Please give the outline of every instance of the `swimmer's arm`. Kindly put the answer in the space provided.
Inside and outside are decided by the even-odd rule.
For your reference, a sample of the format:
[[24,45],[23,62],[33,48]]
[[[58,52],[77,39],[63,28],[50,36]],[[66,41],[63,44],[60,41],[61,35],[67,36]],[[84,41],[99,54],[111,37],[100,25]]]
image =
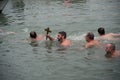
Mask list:
[[47,33],[46,37],[50,39],[48,40],[54,41],[55,39],[49,35]]
[[119,34],[111,33],[112,36],[116,37],[120,37],[120,32]]

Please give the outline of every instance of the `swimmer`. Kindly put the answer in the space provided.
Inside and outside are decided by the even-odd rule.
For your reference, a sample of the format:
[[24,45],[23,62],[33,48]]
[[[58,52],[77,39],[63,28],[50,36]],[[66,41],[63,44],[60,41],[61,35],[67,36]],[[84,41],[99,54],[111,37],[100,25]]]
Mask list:
[[[60,42],[60,45],[66,47],[70,46],[71,45],[71,41],[67,39],[66,40],[67,35],[66,32],[62,31],[60,32],[58,32],[57,39],[58,42]],[[48,40],[55,41],[55,39],[51,37],[51,36],[47,34],[46,37],[50,39]]]
[[105,57],[109,58],[113,57],[117,57],[120,56],[120,51],[117,51],[116,48],[115,44],[111,43],[107,43],[109,44],[106,44],[105,52],[106,51]]
[[115,37],[119,37],[120,39],[120,34],[116,34],[112,33],[105,34],[105,29],[103,27],[99,27],[101,28],[98,28],[98,34],[100,35],[100,39],[105,40],[115,40]]
[[44,37],[39,35],[39,37],[35,31],[31,31],[30,34],[30,38],[31,42],[39,41],[43,39]]
[[85,39],[87,43],[85,46],[85,48],[89,48],[93,46],[99,46],[99,42],[96,40],[94,40],[94,34],[92,32],[88,32],[85,37]]

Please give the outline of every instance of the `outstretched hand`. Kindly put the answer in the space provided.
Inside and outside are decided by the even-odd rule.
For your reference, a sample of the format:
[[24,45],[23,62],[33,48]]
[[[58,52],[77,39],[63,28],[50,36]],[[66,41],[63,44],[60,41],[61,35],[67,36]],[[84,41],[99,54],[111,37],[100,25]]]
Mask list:
[[52,41],[55,40],[48,34],[46,34],[46,41],[47,39],[47,38]]

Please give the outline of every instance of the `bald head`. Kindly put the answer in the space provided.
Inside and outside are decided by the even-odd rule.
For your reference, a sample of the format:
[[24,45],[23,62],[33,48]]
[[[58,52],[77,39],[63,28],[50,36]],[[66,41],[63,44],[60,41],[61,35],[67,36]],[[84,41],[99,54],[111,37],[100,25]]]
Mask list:
[[116,48],[114,43],[108,43],[107,45],[106,43],[106,48],[108,48],[114,51],[115,51]]
[[106,50],[105,48],[106,53],[105,56],[108,57],[112,57],[112,56],[114,53],[116,49],[115,44],[113,43],[109,43],[107,44],[106,45]]

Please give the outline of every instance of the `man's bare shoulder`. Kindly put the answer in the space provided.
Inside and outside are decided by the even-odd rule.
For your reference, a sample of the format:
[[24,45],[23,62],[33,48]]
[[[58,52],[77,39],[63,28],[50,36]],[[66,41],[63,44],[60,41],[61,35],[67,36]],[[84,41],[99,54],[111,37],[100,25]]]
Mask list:
[[43,39],[45,36],[39,35],[37,38],[38,41]]
[[100,39],[106,40],[110,40],[114,39],[113,33],[109,33],[107,34],[106,34],[102,36],[100,36]]
[[118,51],[114,51],[116,52],[111,56],[114,57],[120,57],[120,51],[116,50]]
[[68,39],[64,39],[66,40],[62,42],[61,45],[67,47],[67,46],[71,46],[71,41]]
[[100,44],[98,40],[94,40],[90,42],[85,45],[85,48],[87,48],[95,46],[99,46]]
[[120,51],[116,51],[116,53],[119,57],[120,55]]
[[90,42],[88,42],[85,46],[85,48],[91,48],[89,47],[94,46],[94,41]]

